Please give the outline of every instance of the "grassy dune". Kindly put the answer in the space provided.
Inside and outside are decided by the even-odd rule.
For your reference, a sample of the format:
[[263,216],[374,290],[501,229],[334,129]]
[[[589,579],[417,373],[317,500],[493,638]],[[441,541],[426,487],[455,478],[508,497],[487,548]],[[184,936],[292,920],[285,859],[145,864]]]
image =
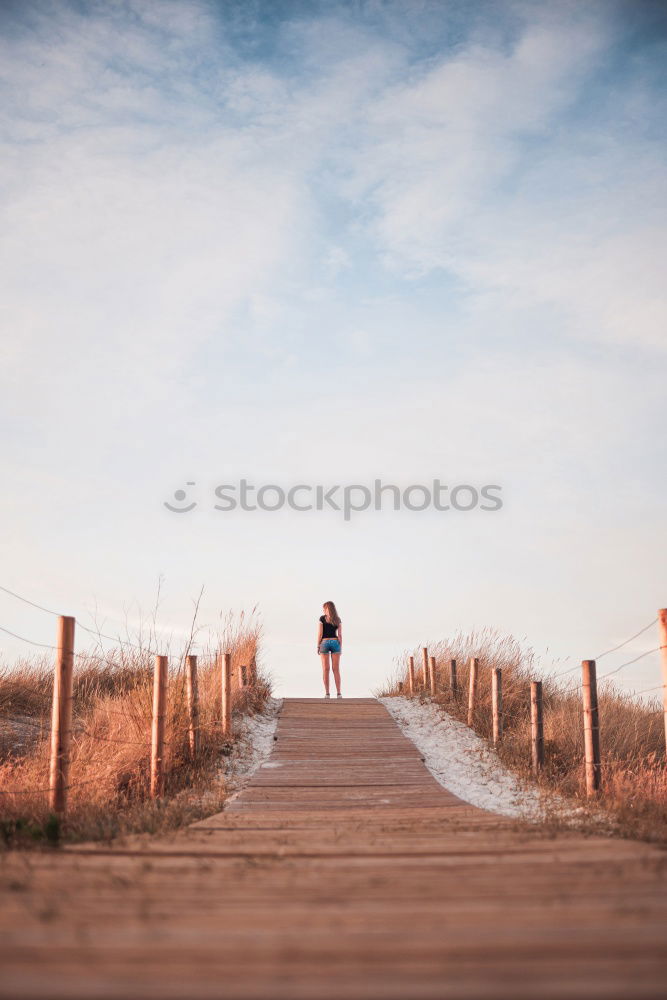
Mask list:
[[164,798],[155,802],[148,797],[154,655],[130,644],[104,650],[104,661],[94,654],[76,657],[73,690],[73,729],[68,816],[62,823],[50,815],[45,790],[48,785],[49,742],[53,665],[49,658],[27,659],[0,669],[0,830],[6,844],[55,842],[59,840],[108,839],[123,833],[166,830],[218,810],[225,798],[224,782],[211,780],[220,768],[221,758],[231,751],[233,740],[223,739],[220,724],[220,675],[216,663],[217,648],[231,652],[233,672],[233,712],[238,715],[260,711],[270,693],[270,681],[258,664],[257,685],[241,689],[238,683],[238,665],[258,662],[261,628],[253,616],[228,619],[218,645],[199,656],[200,749],[196,762],[190,760],[184,663],[189,647],[170,659],[166,737],[166,785]]
[[[583,715],[578,671],[562,682],[542,671],[532,650],[524,648],[514,637],[502,635],[491,629],[469,634],[463,634],[429,645],[429,654],[435,656],[439,680],[437,701],[445,711],[465,722],[467,713],[468,661],[473,655],[480,659],[478,694],[473,728],[483,737],[491,739],[491,668],[502,668],[504,735],[497,754],[504,763],[520,775],[531,776],[530,729],[530,681],[543,680],[545,767],[539,782],[581,802],[586,802],[583,757]],[[626,835],[661,841],[667,840],[667,775],[662,708],[657,698],[645,703],[617,690],[609,681],[601,681],[599,687],[602,775],[603,787],[598,801],[609,814],[616,828]],[[414,655],[417,672],[421,669],[421,646],[405,653],[392,677],[378,694],[389,696],[408,693],[407,672],[408,655]],[[459,694],[455,699],[449,690],[449,659],[457,659]],[[419,690],[416,697],[425,697]]]

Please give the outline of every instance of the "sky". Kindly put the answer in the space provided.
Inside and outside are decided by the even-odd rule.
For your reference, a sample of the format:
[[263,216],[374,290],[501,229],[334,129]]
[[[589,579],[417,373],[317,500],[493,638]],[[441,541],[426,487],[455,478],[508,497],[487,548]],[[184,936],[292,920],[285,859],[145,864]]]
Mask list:
[[[315,641],[322,601],[334,599],[344,622],[343,692],[361,696],[379,687],[405,649],[486,625],[514,635],[539,652],[544,669],[569,670],[640,631],[667,602],[664,490],[667,351],[665,159],[667,10],[657,1],[314,0],[227,2],[208,0],[4,0],[0,4],[0,312],[3,332],[0,395],[3,471],[0,585],[89,625],[95,620],[112,632],[149,615],[161,581],[160,635],[184,638],[202,585],[201,624],[214,628],[226,611],[259,607],[265,635],[262,657],[280,695],[314,696],[321,691]],[[430,484],[500,486],[500,510],[379,510],[215,510],[217,486],[243,480],[259,485]],[[0,592],[0,626],[35,642],[53,643],[53,618]],[[661,683],[657,652],[615,674],[620,686],[636,692]],[[659,645],[654,627],[600,663],[601,673]],[[2,634],[4,661],[35,648]]]

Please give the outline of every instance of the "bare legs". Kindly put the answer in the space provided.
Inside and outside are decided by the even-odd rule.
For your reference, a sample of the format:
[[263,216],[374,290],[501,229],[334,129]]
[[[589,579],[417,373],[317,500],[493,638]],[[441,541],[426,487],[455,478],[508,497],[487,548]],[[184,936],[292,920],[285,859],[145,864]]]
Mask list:
[[341,653],[331,653],[332,662],[332,666],[335,684],[336,686],[337,694],[341,693],[340,661]]
[[329,677],[330,667],[329,653],[320,654],[322,663],[323,679],[326,695],[329,695],[330,691],[330,681]]
[[[322,663],[324,688],[327,695],[330,693],[330,667],[332,667],[337,694],[340,694],[341,685],[340,670],[340,653],[324,654],[320,654]],[[331,665],[330,662],[330,655],[331,657]]]

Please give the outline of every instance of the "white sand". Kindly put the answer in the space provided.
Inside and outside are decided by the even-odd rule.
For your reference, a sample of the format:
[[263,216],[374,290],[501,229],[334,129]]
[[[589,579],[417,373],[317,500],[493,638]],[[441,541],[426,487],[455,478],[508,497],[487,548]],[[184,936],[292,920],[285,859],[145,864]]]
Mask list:
[[279,713],[282,706],[282,699],[269,698],[262,713],[243,717],[241,733],[238,740],[234,745],[232,753],[228,758],[224,758],[222,770],[226,786],[233,794],[228,801],[244,788],[255,771],[267,761],[274,747],[274,738]]
[[548,805],[551,812],[564,808],[568,814],[572,811],[555,796],[542,792],[519,778],[502,764],[493,749],[468,726],[452,717],[435,705],[401,697],[387,697],[379,699],[396,721],[405,735],[417,746],[425,760],[426,766],[440,784],[460,798],[471,804],[506,816],[537,820],[543,817]]

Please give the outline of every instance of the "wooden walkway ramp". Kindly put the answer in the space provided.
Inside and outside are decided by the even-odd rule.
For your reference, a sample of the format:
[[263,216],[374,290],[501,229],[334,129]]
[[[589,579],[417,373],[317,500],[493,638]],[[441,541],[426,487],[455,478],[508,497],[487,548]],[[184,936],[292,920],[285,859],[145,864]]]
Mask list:
[[667,996],[665,857],[660,849],[627,841],[563,834],[523,826],[471,807],[444,790],[427,771],[416,748],[404,737],[382,705],[370,698],[335,701],[287,699],[280,717],[274,755],[223,812],[166,839],[135,838],[122,848],[66,850],[55,854],[7,854],[2,858],[0,929],[0,996],[14,1000],[224,998],[267,1000],[409,1000],[456,998],[620,998],[634,1000]]

